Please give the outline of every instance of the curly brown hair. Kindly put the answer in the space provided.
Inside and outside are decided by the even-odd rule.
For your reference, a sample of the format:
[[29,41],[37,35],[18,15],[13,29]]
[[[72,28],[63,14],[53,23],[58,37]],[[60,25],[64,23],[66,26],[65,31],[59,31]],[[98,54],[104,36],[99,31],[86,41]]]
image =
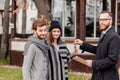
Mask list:
[[48,26],[49,26],[50,22],[44,15],[41,15],[38,19],[34,21],[32,28],[34,30],[38,29],[37,28],[37,27]]

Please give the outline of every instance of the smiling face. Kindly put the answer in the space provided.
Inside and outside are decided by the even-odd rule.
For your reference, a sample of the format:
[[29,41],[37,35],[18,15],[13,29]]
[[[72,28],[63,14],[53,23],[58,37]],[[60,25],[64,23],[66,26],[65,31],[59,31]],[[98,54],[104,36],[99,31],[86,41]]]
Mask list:
[[43,25],[45,26],[37,27],[37,29],[35,31],[35,35],[40,39],[45,39],[47,34],[47,26]]
[[104,31],[105,30],[112,25],[112,17],[108,14],[110,13],[102,13],[100,16],[99,21],[99,25],[100,31]]
[[52,31],[53,40],[54,39],[58,39],[61,35],[60,29],[56,28],[55,27]]

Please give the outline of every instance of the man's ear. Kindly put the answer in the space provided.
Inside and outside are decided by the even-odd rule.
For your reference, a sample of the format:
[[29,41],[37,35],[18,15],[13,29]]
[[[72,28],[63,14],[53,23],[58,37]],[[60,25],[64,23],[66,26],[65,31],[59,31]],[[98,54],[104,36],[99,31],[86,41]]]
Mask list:
[[113,23],[113,22],[111,19],[110,21],[111,27]]

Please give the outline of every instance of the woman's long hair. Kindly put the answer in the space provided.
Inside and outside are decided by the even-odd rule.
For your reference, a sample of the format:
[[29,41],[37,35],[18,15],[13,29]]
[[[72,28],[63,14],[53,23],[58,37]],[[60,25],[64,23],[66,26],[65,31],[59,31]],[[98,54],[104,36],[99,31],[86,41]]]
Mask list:
[[[52,33],[52,31],[50,31],[48,35],[48,41],[49,45],[52,45],[54,43],[54,39]],[[61,36],[61,34],[57,40],[57,44],[59,44],[59,41]]]

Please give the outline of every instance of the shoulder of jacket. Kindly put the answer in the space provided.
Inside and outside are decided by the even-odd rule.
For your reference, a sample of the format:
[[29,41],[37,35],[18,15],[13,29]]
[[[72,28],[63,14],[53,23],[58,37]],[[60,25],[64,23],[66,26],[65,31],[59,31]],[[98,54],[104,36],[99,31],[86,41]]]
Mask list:
[[30,44],[29,48],[35,48],[38,47],[34,44]]

